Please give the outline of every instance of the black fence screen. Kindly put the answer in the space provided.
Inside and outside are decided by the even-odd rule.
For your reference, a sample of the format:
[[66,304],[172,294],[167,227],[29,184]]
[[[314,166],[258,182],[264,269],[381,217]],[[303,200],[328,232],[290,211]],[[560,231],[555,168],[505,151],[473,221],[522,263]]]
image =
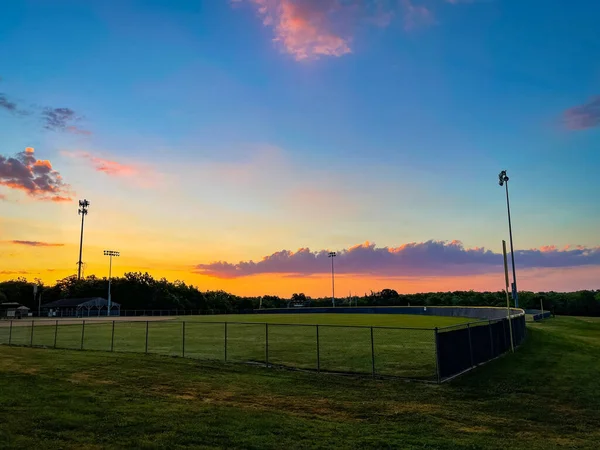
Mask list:
[[[438,331],[436,338],[437,344],[437,356],[439,377],[440,381],[444,381],[476,366],[495,358],[504,353],[511,350],[511,345],[516,347],[522,343],[526,335],[525,315],[510,318],[510,325],[508,319],[501,319],[487,322],[482,322],[445,328]],[[511,326],[512,328],[512,345],[511,342]]]

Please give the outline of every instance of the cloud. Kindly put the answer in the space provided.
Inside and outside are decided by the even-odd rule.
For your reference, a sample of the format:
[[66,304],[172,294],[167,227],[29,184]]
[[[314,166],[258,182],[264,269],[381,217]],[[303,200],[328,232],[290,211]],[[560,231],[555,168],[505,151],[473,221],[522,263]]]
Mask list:
[[0,185],[13,189],[25,191],[29,196],[39,200],[56,202],[71,201],[68,190],[68,186],[63,181],[59,172],[53,169],[49,160],[37,160],[34,155],[34,149],[28,146],[23,153],[21,152],[12,157],[6,157],[0,154]]
[[[433,11],[416,0],[231,0],[233,5],[251,4],[256,10],[264,26],[272,28],[274,33],[274,41],[280,44],[283,50],[292,55],[299,61],[319,58],[323,56],[338,57],[352,53],[353,36],[361,25],[388,27],[396,17],[402,20],[405,30],[410,31],[420,27],[429,26],[435,23]],[[446,0],[450,3],[465,3],[468,1]]]
[[18,240],[14,240],[10,242],[17,245],[22,245],[36,247],[61,247],[65,245],[66,244],[58,243],[51,243],[36,241]]
[[[375,244],[367,242],[338,252],[335,261],[335,273],[389,277],[446,276],[476,275],[503,271],[503,255],[481,248],[466,249],[460,241],[431,241],[405,244],[398,247],[385,247],[377,248]],[[314,252],[307,248],[301,248],[295,252],[284,250],[272,254],[257,262],[247,261],[234,264],[222,261],[197,265],[194,269],[194,273],[220,278],[236,278],[261,274],[290,274],[298,276],[325,274],[330,273],[331,265],[328,255],[329,250],[322,250]],[[559,268],[592,265],[600,265],[600,246],[589,248],[578,246],[561,250],[551,247],[544,247],[543,250],[536,249],[515,251],[515,260],[518,268]]]
[[0,275],[26,275],[30,273],[27,271],[16,271],[6,270],[2,270],[1,272],[0,270]]
[[5,201],[7,199],[6,196],[7,195],[1,194],[0,195],[0,199],[1,201]]
[[435,23],[434,16],[430,9],[424,6],[415,4],[410,0],[402,0],[402,6],[404,10],[404,26],[405,30],[409,31],[414,29],[431,25]]
[[12,113],[17,111],[17,104],[13,102],[8,100],[5,95],[5,94],[0,93],[0,108],[2,108]]
[[573,130],[582,130],[596,127],[600,125],[600,96],[592,97],[586,104],[585,104],[567,109],[563,114],[563,121],[567,128]]
[[84,160],[90,164],[96,171],[105,173],[110,176],[117,176],[124,177],[136,175],[140,172],[138,168],[132,165],[128,165],[95,156],[88,152],[80,151],[72,152],[66,151],[62,151],[61,154],[68,157],[76,159]]
[[36,115],[41,121],[43,129],[54,131],[58,131],[80,135],[91,135],[92,133],[75,125],[84,118],[77,114],[74,110],[64,107],[57,108],[53,107],[48,107],[32,106],[28,108],[23,108],[14,100],[8,98],[6,94],[0,92],[0,110],[4,110],[12,114],[23,116]]

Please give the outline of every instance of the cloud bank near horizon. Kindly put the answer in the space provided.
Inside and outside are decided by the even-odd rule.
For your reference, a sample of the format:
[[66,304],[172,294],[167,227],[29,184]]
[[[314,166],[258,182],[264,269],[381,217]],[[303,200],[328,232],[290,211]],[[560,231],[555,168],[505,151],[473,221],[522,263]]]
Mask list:
[[[465,248],[461,241],[430,241],[406,244],[396,247],[378,247],[373,243],[368,242],[338,251],[334,262],[336,274],[347,274],[399,278],[403,277],[452,276],[479,275],[501,271],[503,266],[503,255],[481,247]],[[236,264],[223,261],[219,261],[208,264],[199,264],[194,267],[194,273],[217,278],[231,279],[266,274],[282,274],[300,277],[304,276],[328,274],[331,272],[331,262],[328,256],[329,250],[312,251],[308,248],[301,248],[295,252],[283,250],[264,257],[259,261],[243,261]],[[515,251],[515,262],[518,269],[561,268],[600,265],[600,247],[571,246],[560,249],[554,246],[546,246],[538,249],[520,250]]]

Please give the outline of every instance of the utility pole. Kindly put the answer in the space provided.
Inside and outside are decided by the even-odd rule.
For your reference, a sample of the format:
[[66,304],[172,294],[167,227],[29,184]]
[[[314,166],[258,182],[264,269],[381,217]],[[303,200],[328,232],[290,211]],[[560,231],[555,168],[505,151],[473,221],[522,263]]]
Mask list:
[[331,258],[331,263],[332,263],[331,267],[332,273],[332,304],[334,308],[335,306],[335,294],[334,275],[334,259],[336,256],[336,252],[329,252],[329,258]]
[[518,297],[517,284],[515,262],[513,242],[512,231],[511,218],[508,185],[509,178],[506,173],[506,170],[502,170],[499,175],[499,185],[502,186],[504,185],[506,189],[506,196],[508,216],[509,234],[510,245],[511,253],[511,258],[513,278],[512,289],[512,295],[516,308],[518,308]]
[[111,289],[112,267],[112,257],[119,257],[121,252],[109,250],[105,250],[104,253],[105,256],[109,256],[109,268],[108,291],[108,307],[107,316],[111,315],[112,302],[111,301]]
[[81,226],[80,243],[79,255],[78,268],[78,280],[82,279],[81,278],[82,264],[83,266],[82,257],[83,234],[84,228],[84,219],[88,212],[88,208],[90,204],[86,199],[79,201],[79,207],[78,214],[82,216]]

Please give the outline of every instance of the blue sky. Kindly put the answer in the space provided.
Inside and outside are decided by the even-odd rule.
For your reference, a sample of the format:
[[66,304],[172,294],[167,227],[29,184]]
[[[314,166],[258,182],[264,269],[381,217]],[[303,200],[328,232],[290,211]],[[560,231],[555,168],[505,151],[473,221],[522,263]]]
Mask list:
[[[531,1],[355,0],[295,0],[33,1],[19,0],[0,5],[0,92],[24,109],[66,106],[85,118],[76,123],[86,134],[42,129],[35,113],[23,117],[0,110],[1,155],[8,156],[34,146],[37,158],[50,160],[77,197],[87,196],[111,209],[111,217],[127,217],[127,223],[154,224],[147,236],[172,236],[176,225],[182,229],[181,246],[188,254],[172,264],[177,267],[214,260],[255,260],[280,250],[304,247],[345,249],[369,239],[384,247],[431,240],[460,240],[468,247],[485,247],[497,251],[507,232],[503,193],[496,180],[500,169],[507,169],[511,179],[516,247],[524,249],[569,245],[600,246],[597,231],[600,224],[598,126],[573,127],[565,124],[566,111],[589,104],[600,92],[600,36],[597,32],[598,2]],[[65,239],[77,225],[70,206],[22,200],[14,189],[3,206],[12,220],[26,220],[44,210],[45,232]],[[98,170],[99,159],[133,169],[110,172]],[[168,255],[169,237],[158,250]]]

